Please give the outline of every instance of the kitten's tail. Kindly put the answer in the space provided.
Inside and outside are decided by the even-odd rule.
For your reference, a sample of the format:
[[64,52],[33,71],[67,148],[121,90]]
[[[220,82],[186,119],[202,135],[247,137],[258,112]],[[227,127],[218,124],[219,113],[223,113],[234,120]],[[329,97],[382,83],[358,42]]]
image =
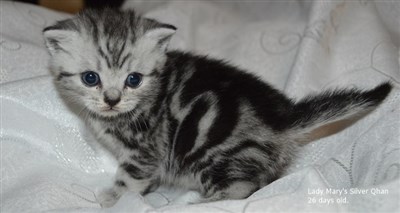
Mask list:
[[294,130],[296,135],[301,138],[303,138],[300,142],[305,143],[334,133],[348,126],[364,115],[376,108],[388,95],[393,87],[388,81],[378,86],[371,90],[366,91],[362,91],[354,89],[328,91],[321,94],[306,97],[295,104],[294,108],[290,116],[290,129]]

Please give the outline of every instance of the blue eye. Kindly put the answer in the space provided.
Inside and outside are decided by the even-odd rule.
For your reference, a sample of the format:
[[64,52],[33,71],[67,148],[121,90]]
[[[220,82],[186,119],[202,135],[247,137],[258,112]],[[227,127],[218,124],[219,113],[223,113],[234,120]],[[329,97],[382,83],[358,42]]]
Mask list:
[[133,73],[129,74],[126,80],[126,85],[132,88],[134,88],[139,87],[142,81],[142,75],[139,73]]
[[87,71],[83,73],[82,72],[82,77],[81,77],[84,84],[86,84],[86,85],[91,87],[94,86],[98,85],[100,81],[100,77],[99,76],[96,72],[92,71]]

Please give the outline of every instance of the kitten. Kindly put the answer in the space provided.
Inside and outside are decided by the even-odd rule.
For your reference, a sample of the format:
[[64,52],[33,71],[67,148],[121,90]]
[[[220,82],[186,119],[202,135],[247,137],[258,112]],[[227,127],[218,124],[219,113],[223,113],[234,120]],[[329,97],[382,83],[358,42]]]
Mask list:
[[128,190],[145,194],[156,189],[159,185],[176,186],[199,191],[202,197],[198,202],[246,198],[255,191],[280,177],[302,144],[310,141],[318,128],[337,121],[356,117],[366,113],[377,107],[391,91],[391,83],[384,83],[369,91],[349,90],[329,91],[307,97],[297,102],[292,101],[280,92],[253,75],[222,61],[178,51],[167,51],[168,42],[177,29],[173,26],[138,16],[134,11],[103,10],[84,10],[73,18],[61,21],[43,30],[46,45],[51,56],[50,67],[57,89],[64,98],[80,105],[86,122],[98,141],[114,155],[119,163],[114,185],[99,195],[98,200],[103,207],[113,206],[124,192]]

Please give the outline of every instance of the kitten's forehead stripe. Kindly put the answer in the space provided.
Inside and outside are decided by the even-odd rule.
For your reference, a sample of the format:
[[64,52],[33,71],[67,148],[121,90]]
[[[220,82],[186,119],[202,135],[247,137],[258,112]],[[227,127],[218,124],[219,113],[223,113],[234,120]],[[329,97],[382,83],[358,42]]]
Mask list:
[[99,55],[105,60],[108,68],[111,69],[111,63],[109,58],[108,55],[107,56],[99,45],[98,51]]
[[93,29],[91,31],[93,37],[93,41],[95,45],[98,45],[99,39],[99,29],[98,29],[96,21],[91,16],[87,16],[88,20],[90,23],[89,29]]
[[129,53],[124,56],[119,64],[118,68],[121,69],[129,57],[131,57],[131,53]]
[[129,20],[128,18],[129,23],[128,25],[131,33],[130,34],[130,38],[129,38],[132,44],[133,43],[136,41],[136,34],[134,33],[136,30],[135,28],[137,24],[138,21],[139,23],[139,18],[134,15],[136,14],[132,13],[129,13]]
[[[137,16],[134,11],[126,11],[122,12],[111,9],[106,9],[98,11],[89,9],[79,13],[78,18],[68,21],[83,28],[87,35],[98,49],[98,53],[105,61],[108,69],[117,68],[122,68],[124,64],[131,55],[132,54],[124,54],[124,52],[128,46],[127,42],[134,43],[137,37],[136,29],[141,22],[141,18]],[[105,46],[101,45],[101,40],[106,41]],[[74,28],[72,24],[69,28]],[[65,23],[62,27],[66,28]]]
[[106,42],[106,51],[107,49],[108,53],[112,53],[113,51],[111,48],[111,46],[110,39],[112,39],[112,38],[108,38]]
[[174,29],[177,29],[171,25],[158,23],[157,21],[150,19],[145,19],[136,15],[134,11],[118,11],[113,9],[93,10],[89,9],[81,12],[74,18],[59,22],[54,26],[46,28],[45,30],[50,30],[53,28],[74,30],[81,33],[84,37],[89,39],[96,49],[98,47],[98,54],[105,62],[107,69],[120,70],[132,55],[127,49],[133,45],[146,31],[159,27]]
[[100,59],[97,58],[96,67],[96,71],[101,72],[102,71],[101,67],[101,63]]
[[120,67],[121,66],[120,59],[120,58],[122,54],[125,49],[126,44],[126,40],[124,40],[122,46],[118,52],[116,56],[113,57],[114,60],[113,61],[114,64],[112,64],[116,67]]
[[156,70],[154,70],[150,73],[145,75],[145,76],[152,77],[156,76],[160,73]]

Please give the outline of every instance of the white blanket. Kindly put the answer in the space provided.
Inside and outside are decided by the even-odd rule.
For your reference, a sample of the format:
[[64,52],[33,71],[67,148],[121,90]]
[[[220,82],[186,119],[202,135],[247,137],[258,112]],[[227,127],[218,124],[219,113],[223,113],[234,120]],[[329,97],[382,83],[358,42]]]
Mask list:
[[343,87],[372,88],[381,82],[390,80],[395,86],[394,90],[380,107],[352,126],[337,134],[314,142],[306,146],[284,176],[244,200],[224,201],[194,205],[183,205],[184,201],[196,194],[162,188],[144,197],[134,193],[127,193],[112,209],[101,209],[94,199],[96,191],[111,184],[116,165],[112,158],[103,150],[97,147],[79,119],[64,106],[55,90],[47,69],[48,56],[44,47],[41,30],[55,21],[71,16],[34,6],[0,0],[1,19],[0,34],[1,68],[0,73],[1,89],[1,212],[75,211],[90,212],[266,212],[352,211],[367,212],[381,211],[398,212],[400,196],[400,74],[399,67],[400,21],[400,1],[394,1],[270,1],[247,1],[142,1],[125,2],[124,8],[135,7],[146,15],[177,26],[178,31],[170,47],[199,52],[230,60],[234,63],[255,73],[296,100],[307,94],[329,88]]

